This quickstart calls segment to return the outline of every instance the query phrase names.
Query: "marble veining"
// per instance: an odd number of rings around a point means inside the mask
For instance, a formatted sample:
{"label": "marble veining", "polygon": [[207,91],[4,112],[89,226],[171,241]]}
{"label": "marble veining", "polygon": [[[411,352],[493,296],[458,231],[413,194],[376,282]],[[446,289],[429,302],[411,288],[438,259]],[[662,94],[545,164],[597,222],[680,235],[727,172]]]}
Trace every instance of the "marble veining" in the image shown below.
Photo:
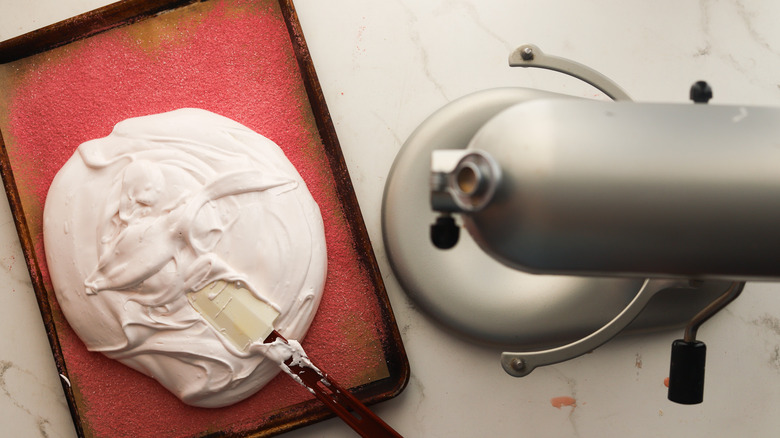
{"label": "marble veining", "polygon": [[[766,14],[762,14],[755,4],[748,4],[740,0],[728,2],[716,2],[709,0],[701,0],[699,4],[701,17],[701,31],[705,44],[694,53],[694,57],[713,56],[728,65],[736,71],[740,72],[744,79],[753,84],[760,85],[769,78],[769,70],[779,65],[776,60],[780,54],[773,45],[767,33],[772,31],[765,27],[774,25],[766,22]],[[724,32],[727,25],[730,31]]]}
{"label": "marble veining", "polygon": [[765,313],[760,316],[752,321],[752,323],[760,327],[764,328],[777,335],[780,336],[780,319],[768,313]]}
{"label": "marble veining", "polygon": [[559,367],[552,366],[554,373],[557,374],[558,378],[564,382],[568,388],[568,392],[567,396],[571,397],[575,402],[568,408],[568,422],[570,423],[574,437],[580,437],[580,433],[578,423],[579,416],[577,410],[579,399],[578,401],[577,381],[576,379],[565,374],[561,371]]}
{"label": "marble veining", "polygon": [[429,65],[429,55],[422,41],[418,27],[420,23],[415,13],[406,3],[401,0],[396,0],[406,18],[409,33],[408,37],[417,49],[420,62],[419,64],[430,83],[434,85],[436,89],[445,99],[449,100],[450,98],[445,91],[443,85],[438,81],[436,76],[431,71]]}
{"label": "marble veining", "polygon": [[763,332],[768,334],[765,337],[768,353],[768,357],[767,361],[768,367],[780,374],[780,318],[777,317],[768,313],[764,313],[751,321],[752,324],[760,328]]}
{"label": "marble veining", "polygon": [[758,14],[754,11],[750,11],[742,0],[737,0],[733,2],[733,4],[737,11],[738,16],[740,17],[746,30],[752,38],[754,42],[773,53],[777,53],[771,46],[765,36],[758,32],[753,25],[753,21]]}
{"label": "marble veining", "polygon": [[481,32],[491,37],[501,44],[508,53],[515,49],[517,44],[509,41],[505,39],[498,33],[486,22],[481,17],[479,9],[472,2],[464,0],[450,0],[438,6],[435,10],[436,15],[445,14],[455,9],[463,11],[466,15]]}
{"label": "marble veining", "polygon": [[51,421],[45,417],[45,411],[39,410],[34,394],[27,393],[33,388],[42,388],[51,395],[56,395],[60,392],[59,388],[52,388],[41,382],[35,374],[25,369],[19,367],[9,360],[0,360],[0,394],[13,405],[16,414],[20,413],[32,420],[39,435],[44,438],[51,438],[62,435],[52,429]]}

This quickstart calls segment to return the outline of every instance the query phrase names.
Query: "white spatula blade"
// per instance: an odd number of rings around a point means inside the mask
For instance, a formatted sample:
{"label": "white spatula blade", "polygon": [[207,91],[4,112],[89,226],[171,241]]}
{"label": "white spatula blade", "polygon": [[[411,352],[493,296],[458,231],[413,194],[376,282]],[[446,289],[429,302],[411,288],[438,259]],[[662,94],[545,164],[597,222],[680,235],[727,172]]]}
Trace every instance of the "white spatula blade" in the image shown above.
{"label": "white spatula blade", "polygon": [[188,294],[189,301],[192,305],[205,319],[210,324],[240,350],[246,350],[252,343],[262,343],[271,333],[274,329],[274,323],[279,314],[276,309],[259,299],[250,291],[237,282],[227,282],[222,280],[211,283],[200,290]]}

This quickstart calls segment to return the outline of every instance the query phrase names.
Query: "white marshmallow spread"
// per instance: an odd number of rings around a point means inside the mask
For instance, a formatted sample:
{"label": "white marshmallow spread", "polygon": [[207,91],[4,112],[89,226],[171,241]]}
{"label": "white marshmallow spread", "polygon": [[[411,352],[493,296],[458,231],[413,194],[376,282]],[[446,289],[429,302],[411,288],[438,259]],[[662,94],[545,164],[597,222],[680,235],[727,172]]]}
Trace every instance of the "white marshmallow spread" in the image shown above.
{"label": "white marshmallow spread", "polygon": [[267,358],[262,348],[241,352],[219,335],[188,302],[187,294],[218,280],[242,282],[253,294],[281,312],[274,328],[290,340],[304,337],[318,306],[324,285],[327,264],[324,231],[319,209],[298,172],[275,143],[230,119],[199,109],[183,109],[161,114],[129,119],[117,124],[110,136],[83,143],[57,174],[49,190],[44,211],[44,240],[48,267],[57,299],[68,321],[89,350],[102,353],[152,377],[190,406],[217,407],[233,404],[257,392],[280,371],[278,361]]}

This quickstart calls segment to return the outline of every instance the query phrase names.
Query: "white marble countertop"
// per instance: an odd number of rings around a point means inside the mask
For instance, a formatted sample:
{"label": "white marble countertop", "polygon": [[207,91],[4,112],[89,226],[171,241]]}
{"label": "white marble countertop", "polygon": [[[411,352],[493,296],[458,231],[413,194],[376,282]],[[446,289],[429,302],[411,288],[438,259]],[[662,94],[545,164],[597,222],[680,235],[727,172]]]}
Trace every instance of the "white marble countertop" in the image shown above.
{"label": "white marble countertop", "polygon": [[[772,283],[749,283],[742,297],[702,327],[699,335],[709,347],[705,403],[695,406],[680,406],[667,401],[663,380],[668,374],[670,344],[681,332],[621,337],[579,359],[540,369],[522,380],[507,376],[499,365],[500,349],[477,345],[457,338],[422,314],[400,289],[387,262],[380,233],[380,204],[386,175],[401,144],[424,118],[447,102],[470,92],[497,86],[529,86],[583,96],[597,96],[595,90],[554,72],[508,69],[506,59],[511,50],[524,43],[535,43],[547,52],[583,62],[612,78],[636,100],[686,102],[690,84],[702,78],[713,84],[714,102],[780,105],[780,3],[773,1],[658,1],[650,2],[553,0],[545,2],[520,1],[410,0],[295,0],[295,4],[350,171],[409,356],[412,373],[408,388],[398,397],[375,407],[378,413],[407,437],[543,436],[548,437],[775,436],[780,425],[780,286]],[[0,400],[0,435],[16,437],[72,437],[74,431],[50,352],[7,202],[0,202]],[[107,0],[0,0],[0,41],[101,6]],[[291,437],[355,436],[336,419],[284,435]],[[576,398],[576,407],[554,408],[549,400],[562,395]]]}

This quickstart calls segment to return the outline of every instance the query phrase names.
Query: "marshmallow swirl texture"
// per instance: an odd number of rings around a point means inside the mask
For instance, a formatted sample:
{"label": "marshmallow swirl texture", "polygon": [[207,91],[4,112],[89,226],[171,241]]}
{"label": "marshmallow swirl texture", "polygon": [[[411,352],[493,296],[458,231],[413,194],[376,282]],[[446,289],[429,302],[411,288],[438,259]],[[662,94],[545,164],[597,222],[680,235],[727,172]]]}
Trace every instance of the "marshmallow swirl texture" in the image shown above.
{"label": "marshmallow swirl texture", "polygon": [[109,136],[83,143],[57,174],[48,192],[44,213],[44,240],[47,263],[57,300],[69,323],[90,351],[99,352],[155,379],[187,404],[203,407],[219,407],[233,404],[257,392],[279,372],[279,365],[259,354],[239,350],[211,327],[189,303],[186,295],[216,281],[240,282],[258,298],[281,312],[274,328],[290,340],[303,338],[319,305],[325,281],[327,258],[321,213],[300,175],[274,142],[232,120],[203,110],[182,109],[171,112],[129,119],[118,123]]}

